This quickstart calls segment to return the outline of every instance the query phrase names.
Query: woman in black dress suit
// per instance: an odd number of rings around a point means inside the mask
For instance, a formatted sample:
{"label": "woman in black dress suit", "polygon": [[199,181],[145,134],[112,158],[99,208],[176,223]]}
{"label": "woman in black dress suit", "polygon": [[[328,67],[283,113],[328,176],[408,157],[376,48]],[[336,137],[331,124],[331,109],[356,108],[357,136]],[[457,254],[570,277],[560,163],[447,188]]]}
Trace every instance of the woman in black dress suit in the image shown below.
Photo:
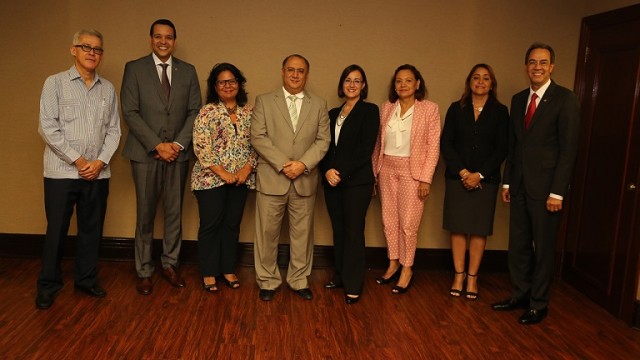
{"label": "woman in black dress suit", "polygon": [[[487,236],[492,235],[494,214],[498,189],[500,181],[500,167],[507,154],[508,146],[508,129],[509,117],[507,108],[497,100],[497,82],[493,71],[489,65],[477,64],[471,70],[466,79],[464,93],[459,101],[452,103],[448,110],[441,138],[441,152],[446,162],[445,182],[446,186],[445,194],[443,227],[451,232],[451,244],[455,274],[450,294],[459,297],[464,294],[467,299],[475,300],[478,296],[477,276],[485,247]],[[469,267],[465,273],[465,261],[467,238],[469,242]],[[467,279],[466,290],[462,290]]]}
{"label": "woman in black dress suit", "polygon": [[364,70],[359,65],[351,65],[344,69],[338,84],[338,96],[346,100],[342,106],[329,110],[331,137],[330,148],[319,166],[323,176],[325,199],[333,230],[335,270],[332,281],[326,284],[326,288],[344,288],[348,305],[356,303],[362,291],[365,271],[365,239],[364,234],[366,213],[372,196],[374,181],[371,158],[376,141],[379,125],[379,110],[376,105],[364,102],[367,96],[368,87]]}

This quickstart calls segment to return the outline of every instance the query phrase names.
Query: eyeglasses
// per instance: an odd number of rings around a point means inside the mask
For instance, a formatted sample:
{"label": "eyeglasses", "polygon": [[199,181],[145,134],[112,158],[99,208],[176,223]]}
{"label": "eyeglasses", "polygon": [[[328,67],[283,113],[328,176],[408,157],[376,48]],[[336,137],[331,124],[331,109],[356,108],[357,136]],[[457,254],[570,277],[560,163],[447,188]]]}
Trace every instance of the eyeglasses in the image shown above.
{"label": "eyeglasses", "polygon": [[360,86],[363,82],[363,80],[359,79],[353,79],[347,78],[344,80],[344,84],[346,85],[350,85],[352,84],[356,86]]}
{"label": "eyeglasses", "polygon": [[234,87],[238,85],[238,83],[237,79],[230,79],[228,80],[218,80],[216,81],[216,85],[221,88],[222,88],[227,85]]}
{"label": "eyeglasses", "polygon": [[102,48],[95,48],[85,44],[81,44],[83,45],[75,45],[74,47],[83,49],[81,50],[88,53],[90,53],[93,49],[93,52],[97,55],[102,55],[104,51],[104,49]]}
{"label": "eyeglasses", "polygon": [[549,61],[547,60],[543,60],[537,61],[533,59],[529,59],[527,62],[527,65],[530,66],[538,66],[545,67],[549,66]]}

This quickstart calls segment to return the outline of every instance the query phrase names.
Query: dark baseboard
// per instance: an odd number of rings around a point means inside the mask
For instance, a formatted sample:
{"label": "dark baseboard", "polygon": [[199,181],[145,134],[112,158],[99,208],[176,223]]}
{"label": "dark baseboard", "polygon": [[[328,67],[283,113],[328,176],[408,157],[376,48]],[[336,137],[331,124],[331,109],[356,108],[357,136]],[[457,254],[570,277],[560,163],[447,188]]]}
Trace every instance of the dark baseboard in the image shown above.
{"label": "dark baseboard", "polygon": [[[0,257],[40,257],[44,241],[44,235],[16,234],[0,234]],[[106,237],[101,240],[100,260],[117,261],[134,261],[134,243],[132,238],[118,238]],[[421,248],[416,251],[414,268],[419,269],[452,271],[451,253],[449,249],[427,249]],[[482,270],[489,272],[507,272],[507,251],[493,250],[487,250],[484,254]],[[388,264],[386,248],[376,247],[366,247],[366,260],[368,268],[375,269],[385,269]],[[317,245],[314,249],[313,268],[324,268],[333,266],[333,247]],[[240,266],[254,266],[254,260],[253,243],[243,242],[239,244],[238,262]],[[197,263],[197,241],[183,241],[180,255],[182,263]],[[282,267],[286,267],[289,260],[289,244],[279,244],[278,264]],[[75,253],[75,236],[69,236],[63,247],[63,258],[73,258]],[[155,239],[153,246],[153,258],[159,258],[162,246],[161,240]]]}

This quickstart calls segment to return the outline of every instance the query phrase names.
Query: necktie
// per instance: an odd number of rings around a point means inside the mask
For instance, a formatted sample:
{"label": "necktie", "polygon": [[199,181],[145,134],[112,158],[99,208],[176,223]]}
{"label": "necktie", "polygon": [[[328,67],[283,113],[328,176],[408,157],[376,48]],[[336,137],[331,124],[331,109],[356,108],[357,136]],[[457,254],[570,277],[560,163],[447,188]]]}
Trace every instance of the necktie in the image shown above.
{"label": "necktie", "polygon": [[161,85],[164,93],[165,99],[168,103],[169,99],[171,86],[168,77],[167,72],[167,68],[169,65],[165,63],[163,63],[159,65],[163,67]]}
{"label": "necktie", "polygon": [[291,95],[287,97],[290,101],[290,103],[288,108],[294,131],[296,130],[298,118],[297,106],[296,105],[297,96],[293,95]]}
{"label": "necktie", "polygon": [[527,111],[525,117],[525,129],[528,129],[529,126],[532,118],[536,110],[536,100],[538,97],[536,93],[533,93],[531,100],[527,109]]}

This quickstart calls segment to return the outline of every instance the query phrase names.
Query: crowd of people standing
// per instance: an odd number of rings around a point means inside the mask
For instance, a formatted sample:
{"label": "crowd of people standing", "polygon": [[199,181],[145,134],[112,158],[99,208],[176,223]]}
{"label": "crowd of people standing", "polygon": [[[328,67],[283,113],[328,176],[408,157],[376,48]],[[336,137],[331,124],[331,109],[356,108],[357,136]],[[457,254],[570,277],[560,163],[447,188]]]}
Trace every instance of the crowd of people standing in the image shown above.
{"label": "crowd of people standing", "polygon": [[[198,253],[202,289],[213,294],[220,290],[219,282],[234,290],[242,287],[235,273],[240,226],[249,189],[256,191],[254,248],[256,278],[261,301],[272,301],[283,281],[277,261],[281,228],[287,213],[291,257],[284,281],[303,300],[314,299],[308,280],[312,268],[314,212],[317,191],[321,183],[333,233],[334,265],[332,279],[323,286],[327,289],[343,289],[347,305],[359,302],[365,283],[365,220],[372,195],[379,195],[389,263],[385,272],[375,280],[378,285],[392,284],[391,293],[400,295],[410,290],[421,219],[440,156],[446,161],[443,228],[450,232],[454,275],[449,295],[474,301],[479,297],[478,276],[487,238],[492,235],[497,196],[510,205],[509,264],[514,291],[507,300],[491,305],[497,311],[524,309],[520,324],[536,324],[546,317],[554,263],[555,239],[577,149],[579,105],[575,94],[550,80],[556,58],[552,47],[536,42],[526,51],[525,66],[531,86],[513,97],[510,112],[497,98],[498,81],[490,64],[475,64],[464,81],[461,98],[450,104],[442,127],[438,105],[428,99],[427,82],[416,67],[407,63],[396,68],[389,82],[388,99],[380,107],[366,101],[370,86],[364,68],[355,64],[346,67],[338,78],[337,93],[343,104],[328,111],[325,100],[306,89],[311,63],[299,53],[285,57],[281,67],[282,87],[256,97],[255,106],[249,106],[244,73],[231,63],[217,63],[209,73],[204,106],[195,67],[173,56],[178,31],[170,20],[159,19],[150,26],[151,54],[126,64],[120,94],[122,116],[129,129],[122,156],[129,158],[136,195],[135,257],[136,289],[141,295],[152,295],[156,259],[152,259],[152,240],[158,201],[163,200],[164,227],[160,276],[178,289],[187,286],[178,269],[182,237],[182,204],[191,159],[195,156],[189,184],[199,206]],[[103,54],[103,36],[97,30],[80,30],[74,35],[70,51],[74,59],[72,68],[47,78],[41,95],[39,131],[45,142],[44,181],[47,228],[35,307],[49,309],[63,285],[59,254],[75,207],[79,217],[74,286],[95,298],[107,296],[97,280],[97,261],[109,190],[110,162],[120,141],[120,115],[114,86],[96,73]]]}

